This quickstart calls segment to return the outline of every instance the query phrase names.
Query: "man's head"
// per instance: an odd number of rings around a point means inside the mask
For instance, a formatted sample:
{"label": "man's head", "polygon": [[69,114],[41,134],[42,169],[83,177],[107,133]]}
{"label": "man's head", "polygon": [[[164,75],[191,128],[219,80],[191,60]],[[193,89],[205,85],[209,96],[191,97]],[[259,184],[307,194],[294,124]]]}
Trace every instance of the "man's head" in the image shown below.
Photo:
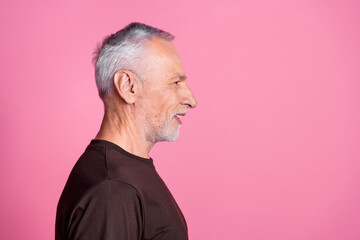
{"label": "man's head", "polygon": [[181,124],[180,117],[185,114],[188,108],[196,107],[196,101],[186,82],[186,76],[179,56],[175,48],[171,43],[174,37],[169,33],[140,23],[132,23],[123,29],[105,39],[95,55],[95,71],[96,81],[100,96],[103,100],[107,109],[110,104],[113,111],[119,111],[119,116],[129,117],[137,126],[142,128],[142,133],[146,140],[154,143],[160,141],[172,141],[176,139],[178,135],[179,128]]}

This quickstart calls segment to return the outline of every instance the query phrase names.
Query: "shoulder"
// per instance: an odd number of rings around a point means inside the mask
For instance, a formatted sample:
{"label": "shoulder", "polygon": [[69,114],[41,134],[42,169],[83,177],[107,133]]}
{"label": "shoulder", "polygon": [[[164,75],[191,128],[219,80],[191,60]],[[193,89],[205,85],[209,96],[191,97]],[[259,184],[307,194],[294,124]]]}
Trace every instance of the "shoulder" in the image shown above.
{"label": "shoulder", "polygon": [[104,202],[108,201],[117,200],[128,200],[136,198],[139,198],[140,196],[136,188],[132,185],[126,182],[111,179],[107,179],[94,186],[88,190],[88,192],[84,194],[83,199],[97,199]]}
{"label": "shoulder", "polygon": [[143,221],[143,216],[141,199],[136,189],[132,186],[126,183],[112,180],[105,180],[95,186],[94,186],[87,192],[85,194],[74,209],[70,217],[68,233],[71,239],[76,239],[80,236],[82,236],[86,239],[102,239],[105,235],[107,239],[115,239],[115,236],[121,236],[127,239],[127,236],[135,235],[136,237],[128,239],[138,239],[139,234],[142,232]]}
{"label": "shoulder", "polygon": [[74,208],[70,217],[70,219],[78,218],[78,214],[92,218],[96,216],[103,219],[116,218],[119,214],[121,215],[131,209],[136,211],[135,215],[138,214],[142,215],[141,210],[142,206],[142,202],[141,198],[136,189],[132,186],[126,183],[118,181],[110,180],[105,180],[88,190],[83,196],[78,203]]}

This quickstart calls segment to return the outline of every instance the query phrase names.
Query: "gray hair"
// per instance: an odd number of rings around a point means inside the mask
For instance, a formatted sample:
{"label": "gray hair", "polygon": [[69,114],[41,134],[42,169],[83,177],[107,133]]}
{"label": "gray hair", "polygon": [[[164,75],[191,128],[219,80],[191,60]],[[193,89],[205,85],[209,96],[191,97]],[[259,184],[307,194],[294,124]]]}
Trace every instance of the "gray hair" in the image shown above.
{"label": "gray hair", "polygon": [[146,41],[154,37],[159,37],[169,41],[173,41],[174,36],[167,32],[141,23],[134,22],[129,24],[124,28],[115,33],[108,36],[103,40],[102,45],[98,44],[96,51],[94,52],[95,74],[96,83],[101,99],[105,96],[114,85],[113,78],[116,72],[122,69],[130,70],[140,75],[143,74],[141,69],[136,69],[139,65],[139,60],[141,60]]}

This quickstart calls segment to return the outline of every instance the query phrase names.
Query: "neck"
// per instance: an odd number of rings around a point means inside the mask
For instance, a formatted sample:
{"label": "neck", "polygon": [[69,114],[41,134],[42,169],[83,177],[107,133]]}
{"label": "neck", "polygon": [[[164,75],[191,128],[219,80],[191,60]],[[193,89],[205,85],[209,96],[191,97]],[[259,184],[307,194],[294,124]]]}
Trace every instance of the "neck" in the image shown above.
{"label": "neck", "polygon": [[154,144],[148,141],[147,140],[143,132],[143,128],[140,124],[136,124],[140,121],[136,121],[134,114],[126,114],[125,111],[120,114],[114,111],[110,111],[105,109],[104,117],[99,131],[95,138],[95,139],[106,140],[111,142],[119,146],[125,150],[135,155],[145,158],[149,158],[149,153],[152,148]]}

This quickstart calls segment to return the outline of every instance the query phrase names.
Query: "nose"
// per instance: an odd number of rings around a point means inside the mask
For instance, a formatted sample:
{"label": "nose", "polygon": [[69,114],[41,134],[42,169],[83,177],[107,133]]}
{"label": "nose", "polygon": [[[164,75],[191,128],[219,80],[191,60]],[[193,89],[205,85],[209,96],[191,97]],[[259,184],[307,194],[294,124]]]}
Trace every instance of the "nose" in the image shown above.
{"label": "nose", "polygon": [[182,105],[188,105],[188,107],[193,108],[195,108],[197,106],[197,102],[193,93],[190,88],[189,88],[187,84],[186,83],[186,87],[184,92],[183,95],[181,102]]}

